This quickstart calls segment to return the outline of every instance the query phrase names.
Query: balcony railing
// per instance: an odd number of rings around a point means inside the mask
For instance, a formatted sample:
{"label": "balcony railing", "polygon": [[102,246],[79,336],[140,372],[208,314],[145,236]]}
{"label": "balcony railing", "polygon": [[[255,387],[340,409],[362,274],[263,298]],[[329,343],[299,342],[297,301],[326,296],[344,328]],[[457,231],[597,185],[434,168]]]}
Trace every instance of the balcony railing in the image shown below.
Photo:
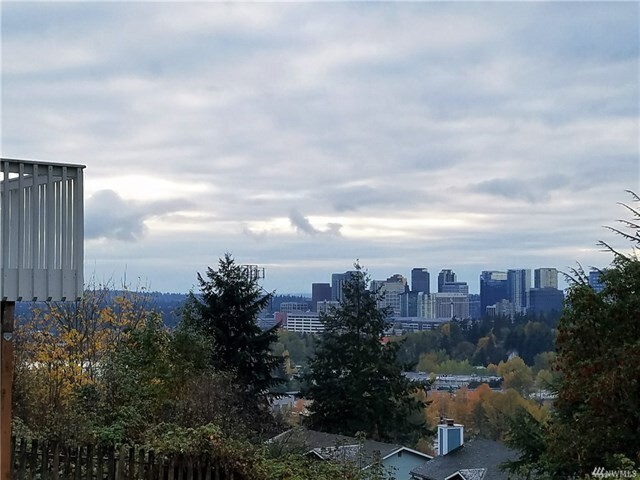
{"label": "balcony railing", "polygon": [[82,295],[83,288],[84,224],[83,211],[83,166],[1,158],[0,166],[0,301],[47,301],[74,300]]}

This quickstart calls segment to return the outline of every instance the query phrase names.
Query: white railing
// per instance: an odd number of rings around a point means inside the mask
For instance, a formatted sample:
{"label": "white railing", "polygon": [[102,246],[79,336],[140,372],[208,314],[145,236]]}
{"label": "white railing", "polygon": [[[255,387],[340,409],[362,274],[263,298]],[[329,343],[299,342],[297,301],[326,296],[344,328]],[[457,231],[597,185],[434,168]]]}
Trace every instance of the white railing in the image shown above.
{"label": "white railing", "polygon": [[83,165],[60,164],[36,161],[9,159],[1,158],[0,166],[0,301],[44,301],[74,300],[82,295],[83,287],[84,226],[83,209]]}

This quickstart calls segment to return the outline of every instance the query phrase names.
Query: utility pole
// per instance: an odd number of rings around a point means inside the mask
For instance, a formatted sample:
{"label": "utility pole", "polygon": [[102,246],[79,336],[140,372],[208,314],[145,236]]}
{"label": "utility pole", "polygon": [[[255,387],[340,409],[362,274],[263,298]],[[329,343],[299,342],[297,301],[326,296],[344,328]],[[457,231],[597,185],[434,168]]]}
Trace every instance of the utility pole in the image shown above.
{"label": "utility pole", "polygon": [[0,480],[11,480],[11,438],[12,416],[12,393],[13,371],[13,336],[14,322],[15,302],[2,301],[1,306],[0,329],[1,333],[0,342]]}

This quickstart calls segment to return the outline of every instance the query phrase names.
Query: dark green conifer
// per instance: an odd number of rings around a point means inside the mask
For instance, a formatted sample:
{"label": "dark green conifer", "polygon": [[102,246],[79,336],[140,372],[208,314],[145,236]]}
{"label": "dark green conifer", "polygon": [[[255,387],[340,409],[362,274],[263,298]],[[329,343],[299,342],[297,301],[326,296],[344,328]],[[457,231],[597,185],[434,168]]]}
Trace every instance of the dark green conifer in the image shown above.
{"label": "dark green conifer", "polygon": [[267,397],[269,390],[281,382],[273,375],[276,368],[280,365],[281,359],[270,354],[270,345],[278,340],[275,328],[263,332],[257,323],[258,314],[269,304],[272,294],[264,292],[256,279],[251,277],[246,268],[236,263],[229,253],[219,260],[218,271],[208,267],[205,277],[199,274],[200,296],[191,294],[184,316],[185,323],[210,339],[212,343],[210,358],[210,365],[218,371],[233,372],[239,383],[250,396]]}
{"label": "dark green conifer", "polygon": [[344,298],[339,306],[323,317],[325,329],[317,344],[315,355],[310,365],[311,371],[306,379],[308,387],[304,393],[306,398],[313,400],[309,422],[311,428],[332,433],[353,436],[362,431],[367,438],[383,441],[411,442],[416,440],[418,435],[425,432],[424,422],[413,415],[424,407],[424,403],[415,396],[421,386],[413,384],[404,376],[402,366],[396,361],[400,342],[383,342],[385,330],[389,327],[387,310],[377,308],[379,293],[367,290],[368,276],[357,263],[356,268],[343,287]]}
{"label": "dark green conifer", "polygon": [[[620,220],[632,233],[610,228],[632,243],[631,252],[620,252],[601,241],[601,244],[615,255],[611,266],[602,272],[600,280],[604,287],[601,291],[594,290],[589,284],[587,275],[580,269],[574,272],[564,311],[559,321],[556,344],[559,379],[554,387],[558,395],[553,404],[553,412],[548,425],[535,426],[531,417],[513,427],[510,436],[511,445],[523,451],[521,459],[510,467],[544,474],[551,478],[583,477],[593,472],[595,468],[629,472],[640,467],[640,263],[638,256],[640,244],[640,210],[624,205],[632,213],[632,220]],[[543,442],[526,440],[533,435],[521,435],[517,430],[525,427],[536,436],[542,432]],[[640,197],[631,192],[634,202],[640,202]]]}

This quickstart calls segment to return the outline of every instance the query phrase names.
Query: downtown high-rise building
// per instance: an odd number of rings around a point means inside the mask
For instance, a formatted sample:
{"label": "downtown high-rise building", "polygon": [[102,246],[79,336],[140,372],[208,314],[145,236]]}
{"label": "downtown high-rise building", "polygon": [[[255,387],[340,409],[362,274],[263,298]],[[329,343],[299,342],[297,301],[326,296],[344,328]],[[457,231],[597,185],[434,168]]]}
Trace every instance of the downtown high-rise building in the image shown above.
{"label": "downtown high-rise building", "polygon": [[449,269],[442,269],[438,276],[438,293],[443,293],[443,287],[445,283],[449,283],[456,282],[456,273]]}
{"label": "downtown high-rise building", "polygon": [[539,268],[534,270],[534,288],[551,288],[558,289],[558,272],[556,268]]}
{"label": "downtown high-rise building", "polygon": [[417,292],[430,293],[430,274],[427,268],[413,268],[411,271],[411,292]]}
{"label": "downtown high-rise building", "polygon": [[332,291],[331,284],[327,283],[312,283],[312,293],[311,310],[316,313],[317,307],[318,302],[331,301],[332,299]]}
{"label": "downtown high-rise building", "polygon": [[400,317],[418,317],[418,296],[424,292],[417,291],[410,291],[404,293],[400,295]]}
{"label": "downtown high-rise building", "polygon": [[508,298],[507,291],[507,273],[502,271],[483,271],[480,276],[480,313],[483,317],[487,312],[487,307],[494,305]]}
{"label": "downtown high-rise building", "polygon": [[535,315],[548,315],[554,313],[557,315],[562,311],[564,304],[564,292],[555,288],[546,287],[544,288],[533,288],[529,290],[529,300],[528,313]]}
{"label": "downtown high-rise building", "polygon": [[341,302],[343,299],[343,287],[346,282],[351,278],[351,276],[357,273],[356,271],[348,271],[344,273],[336,273],[332,274],[331,291],[331,300]]}
{"label": "downtown high-rise building", "polygon": [[379,308],[387,308],[393,316],[401,316],[401,298],[408,290],[407,279],[403,276],[399,274],[396,274],[383,281],[381,280],[373,280],[371,283],[371,291],[379,293],[380,297],[377,303]]}
{"label": "downtown high-rise building", "polygon": [[441,293],[423,294],[419,293],[417,305],[418,309],[418,317],[430,319],[456,319],[460,320],[469,318],[469,300],[468,295],[460,293]]}
{"label": "downtown high-rise building", "polygon": [[507,271],[507,298],[512,305],[514,314],[522,314],[526,313],[529,303],[529,291],[531,287],[531,269],[511,269]]}

